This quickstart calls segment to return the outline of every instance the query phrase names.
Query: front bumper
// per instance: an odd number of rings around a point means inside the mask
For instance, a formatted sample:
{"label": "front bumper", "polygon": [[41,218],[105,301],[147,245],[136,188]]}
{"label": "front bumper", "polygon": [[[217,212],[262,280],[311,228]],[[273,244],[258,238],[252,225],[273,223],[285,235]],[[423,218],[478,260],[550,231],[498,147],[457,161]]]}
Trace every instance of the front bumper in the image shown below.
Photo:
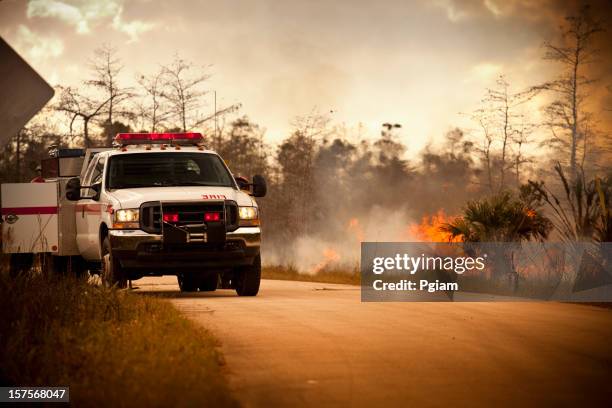
{"label": "front bumper", "polygon": [[261,239],[261,232],[259,227],[241,227],[234,231],[226,233],[226,241],[222,244],[198,244],[194,243],[174,245],[164,244],[162,234],[149,234],[141,230],[113,230],[109,231],[110,244],[114,255],[118,258],[122,266],[126,268],[144,268],[152,272],[159,271],[160,275],[169,269],[186,268],[198,268],[216,267],[221,268],[252,264],[255,257],[259,254]]}

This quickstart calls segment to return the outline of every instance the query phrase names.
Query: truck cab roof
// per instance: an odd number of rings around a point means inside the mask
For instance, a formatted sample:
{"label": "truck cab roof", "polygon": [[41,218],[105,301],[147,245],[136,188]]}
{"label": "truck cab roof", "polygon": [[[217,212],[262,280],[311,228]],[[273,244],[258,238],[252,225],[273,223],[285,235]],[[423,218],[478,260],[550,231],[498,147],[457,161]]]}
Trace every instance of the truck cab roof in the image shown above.
{"label": "truck cab roof", "polygon": [[152,144],[154,145],[131,145],[117,148],[105,149],[99,153],[107,157],[110,156],[134,153],[147,153],[152,152],[161,153],[166,152],[170,153],[181,152],[190,152],[214,154],[217,155],[216,151],[195,146],[178,146],[158,145]]}

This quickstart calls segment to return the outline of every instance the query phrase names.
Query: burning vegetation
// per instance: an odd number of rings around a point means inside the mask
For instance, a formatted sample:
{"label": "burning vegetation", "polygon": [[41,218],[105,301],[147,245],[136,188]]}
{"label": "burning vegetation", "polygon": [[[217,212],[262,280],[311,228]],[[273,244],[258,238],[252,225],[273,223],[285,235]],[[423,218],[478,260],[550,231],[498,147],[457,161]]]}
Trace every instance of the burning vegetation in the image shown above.
{"label": "burning vegetation", "polygon": [[423,216],[420,224],[411,224],[408,228],[408,233],[410,237],[416,237],[419,241],[436,242],[460,242],[464,239],[462,235],[454,235],[450,232],[449,232],[443,228],[455,219],[455,217],[447,217],[443,209],[440,209],[436,214]]}
{"label": "burning vegetation", "polygon": [[[294,266],[311,274],[342,265],[354,265],[358,260],[360,241],[425,241],[542,240],[552,236],[568,240],[610,241],[612,175],[605,149],[601,149],[587,94],[591,82],[585,60],[560,59],[581,47],[593,54],[603,25],[585,7],[572,14],[557,38],[546,44],[546,57],[563,65],[548,82],[525,89],[514,89],[511,78],[501,76],[485,90],[481,105],[468,115],[473,121],[472,129],[452,129],[436,142],[417,152],[404,142],[424,135],[403,135],[401,125],[382,123],[379,137],[364,137],[362,126],[353,128],[332,123],[329,115],[313,113],[294,119],[291,132],[275,146],[265,143],[265,129],[246,116],[236,115],[240,104],[218,108],[214,117],[202,116],[208,75],[194,64],[176,57],[155,73],[139,78],[140,90],[123,86],[122,65],[114,48],[106,46],[95,51],[92,69],[80,88],[59,87],[57,100],[11,140],[0,157],[0,179],[4,182],[30,179],[35,176],[36,160],[45,156],[49,141],[65,146],[103,145],[117,132],[195,130],[210,135],[209,147],[221,153],[235,175],[263,174],[268,180],[268,196],[260,202],[264,235],[263,262]],[[545,121],[540,123],[528,115],[532,99],[546,94]],[[556,166],[543,156],[532,155],[544,143],[559,161]],[[576,112],[569,124],[563,120],[569,111]],[[186,86],[184,95],[170,92]]]}

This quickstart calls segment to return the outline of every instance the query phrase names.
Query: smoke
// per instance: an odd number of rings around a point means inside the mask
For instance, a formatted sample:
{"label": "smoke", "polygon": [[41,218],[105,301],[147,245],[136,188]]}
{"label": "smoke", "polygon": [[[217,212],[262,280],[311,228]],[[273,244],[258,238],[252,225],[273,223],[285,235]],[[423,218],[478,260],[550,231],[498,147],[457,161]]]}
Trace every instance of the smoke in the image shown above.
{"label": "smoke", "polygon": [[456,215],[465,202],[483,193],[478,181],[482,173],[474,159],[477,153],[472,143],[457,129],[447,134],[444,142],[439,146],[428,146],[415,161],[402,158],[406,148],[393,134],[385,133],[373,143],[364,142],[353,143],[331,131],[330,137],[312,145],[304,138],[294,137],[284,143],[280,148],[285,154],[278,157],[290,157],[290,166],[284,167],[281,160],[279,180],[270,188],[271,196],[262,201],[264,237],[264,264],[292,266],[304,273],[316,273],[321,270],[339,268],[351,271],[358,265],[361,242],[418,241],[428,238],[419,235],[418,225],[426,215],[437,213],[439,209],[444,209],[447,214]]}
{"label": "smoke", "polygon": [[[399,141],[389,127],[376,141],[365,142],[345,129],[330,128],[325,120],[310,115],[296,125],[291,136],[280,143],[266,172],[269,180],[269,196],[261,201],[264,237],[263,263],[294,266],[304,273],[313,273],[326,268],[352,268],[357,265],[361,241],[410,241],[428,239],[415,233],[424,217],[438,214],[440,209],[450,218],[459,214],[468,200],[474,200],[493,191],[487,184],[487,172],[482,161],[481,140],[471,140],[459,129],[451,130],[439,144],[428,146],[410,160],[406,159],[407,146]],[[467,10],[463,1],[444,2],[452,5],[454,15],[461,14],[474,24],[491,23],[491,12],[496,19],[514,19],[526,30],[536,30],[542,42],[562,43],[560,26],[564,25],[566,16],[576,14],[582,3],[551,0],[538,4],[522,1],[471,3]],[[612,71],[612,29],[598,35],[594,48],[599,48],[598,60],[584,67],[583,75],[598,79],[597,85],[589,88],[587,108],[593,114],[599,132],[608,138],[612,123]],[[610,21],[611,8],[605,1],[592,2],[592,15],[604,22]],[[514,188],[534,175],[529,172],[530,163],[520,169],[521,177],[508,176],[503,187]],[[546,80],[554,80],[563,73],[561,67],[552,62],[541,62],[549,65]],[[499,178],[499,167],[510,165],[493,153],[491,160],[494,176]],[[543,151],[530,144],[526,148],[535,160],[537,153]],[[437,215],[435,222],[444,222],[444,216]],[[405,140],[413,140],[420,135],[409,135]],[[508,166],[508,175],[516,170]]]}
{"label": "smoke", "polygon": [[[265,245],[263,264],[291,266],[303,273],[314,274],[322,270],[331,269],[342,269],[350,272],[358,267],[359,262],[361,242],[399,242],[420,240],[418,236],[412,233],[409,226],[415,221],[406,216],[406,211],[398,211],[390,212],[379,206],[375,206],[366,214],[354,214],[350,219],[348,214],[331,214],[343,221],[336,223],[345,227],[316,231],[307,235],[302,235],[284,244],[277,242],[272,245]],[[386,214],[390,222],[381,222],[380,214]]]}

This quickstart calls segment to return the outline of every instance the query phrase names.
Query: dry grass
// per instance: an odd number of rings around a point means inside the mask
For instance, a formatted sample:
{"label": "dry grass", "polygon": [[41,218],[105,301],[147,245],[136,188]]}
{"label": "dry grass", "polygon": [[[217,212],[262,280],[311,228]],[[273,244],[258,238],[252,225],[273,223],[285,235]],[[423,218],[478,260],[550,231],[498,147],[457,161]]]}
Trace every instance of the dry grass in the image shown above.
{"label": "dry grass", "polygon": [[302,273],[292,266],[264,266],[262,270],[262,278],[267,279],[290,280],[315,282],[360,285],[360,274],[358,269],[325,269],[313,274]]}
{"label": "dry grass", "polygon": [[34,385],[60,386],[69,385],[71,401],[78,406],[236,406],[235,401],[230,397],[220,369],[220,360],[213,337],[184,318],[168,302],[144,296],[135,296],[123,291],[91,285],[85,281],[72,278],[51,278],[40,275],[12,280],[2,273],[0,279],[0,362],[0,384],[21,386]]}

